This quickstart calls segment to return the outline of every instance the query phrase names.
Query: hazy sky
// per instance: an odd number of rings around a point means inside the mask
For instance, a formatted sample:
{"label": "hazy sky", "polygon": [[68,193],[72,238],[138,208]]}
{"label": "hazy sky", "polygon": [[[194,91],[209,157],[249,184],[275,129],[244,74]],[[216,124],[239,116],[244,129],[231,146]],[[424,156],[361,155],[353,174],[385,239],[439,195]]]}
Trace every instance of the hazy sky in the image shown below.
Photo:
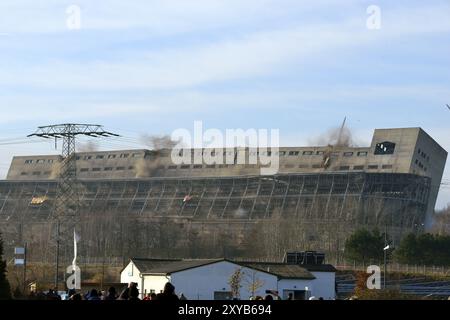
{"label": "hazy sky", "polygon": [[[401,127],[422,127],[446,149],[450,150],[450,112],[445,106],[450,100],[450,1],[371,1],[238,0],[128,0],[64,1],[0,0],[0,176],[4,177],[13,154],[56,153],[50,142],[13,144],[40,125],[64,122],[98,123],[127,137],[119,141],[101,142],[101,148],[138,147],[140,133],[167,134],[178,128],[192,129],[194,120],[202,120],[206,128],[279,128],[283,145],[301,145],[333,126],[338,126],[345,115],[360,144],[368,144],[374,128]],[[381,29],[369,29],[367,7],[377,5],[381,11]],[[80,29],[71,29],[74,13],[70,5],[80,8]],[[450,202],[450,191],[447,186],[441,192],[438,204],[440,208]],[[444,178],[450,181],[450,165]]]}

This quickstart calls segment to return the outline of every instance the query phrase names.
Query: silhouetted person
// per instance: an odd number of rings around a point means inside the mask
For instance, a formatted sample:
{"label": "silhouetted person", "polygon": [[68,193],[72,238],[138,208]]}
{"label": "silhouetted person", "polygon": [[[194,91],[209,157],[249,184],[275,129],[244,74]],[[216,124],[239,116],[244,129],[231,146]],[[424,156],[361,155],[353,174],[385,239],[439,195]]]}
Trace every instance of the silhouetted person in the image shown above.
{"label": "silhouetted person", "polygon": [[288,296],[287,300],[294,300],[294,298],[293,293],[289,293]]}
{"label": "silhouetted person", "polygon": [[112,301],[117,300],[117,298],[116,289],[114,287],[110,287],[108,290],[108,294],[106,296],[105,295],[103,300]]}
{"label": "silhouetted person", "polygon": [[69,300],[76,301],[82,301],[82,297],[81,294],[77,293],[73,295],[69,298]]}
{"label": "silhouetted person", "polygon": [[164,291],[156,296],[156,300],[167,301],[179,301],[179,297],[175,294],[175,288],[171,283],[167,283],[164,288]]}
{"label": "silhouetted person", "polygon": [[140,301],[139,296],[139,289],[138,291],[137,287],[133,286],[130,288],[129,295],[129,301]]}
{"label": "silhouetted person", "polygon": [[96,289],[92,289],[89,295],[89,296],[88,300],[91,301],[99,301],[101,300]]}
{"label": "silhouetted person", "polygon": [[270,301],[274,301],[274,299],[272,295],[266,295],[265,299],[263,300]]}

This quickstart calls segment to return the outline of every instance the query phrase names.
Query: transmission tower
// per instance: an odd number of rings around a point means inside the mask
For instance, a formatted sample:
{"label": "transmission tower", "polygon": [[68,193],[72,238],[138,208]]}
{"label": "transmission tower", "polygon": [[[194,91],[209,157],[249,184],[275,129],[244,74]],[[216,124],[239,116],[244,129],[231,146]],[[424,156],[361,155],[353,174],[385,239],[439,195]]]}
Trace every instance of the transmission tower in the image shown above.
{"label": "transmission tower", "polygon": [[38,127],[37,131],[27,137],[38,137],[48,139],[55,139],[55,145],[58,139],[62,139],[62,159],[59,165],[59,174],[56,193],[53,210],[50,218],[55,229],[55,236],[54,241],[56,246],[55,251],[55,288],[58,289],[59,279],[59,252],[61,242],[70,243],[71,234],[76,228],[78,224],[80,203],[79,198],[79,186],[77,180],[76,155],[76,140],[77,136],[86,136],[94,138],[105,137],[117,137],[118,135],[104,130],[102,126],[89,124],[59,124],[54,125]]}

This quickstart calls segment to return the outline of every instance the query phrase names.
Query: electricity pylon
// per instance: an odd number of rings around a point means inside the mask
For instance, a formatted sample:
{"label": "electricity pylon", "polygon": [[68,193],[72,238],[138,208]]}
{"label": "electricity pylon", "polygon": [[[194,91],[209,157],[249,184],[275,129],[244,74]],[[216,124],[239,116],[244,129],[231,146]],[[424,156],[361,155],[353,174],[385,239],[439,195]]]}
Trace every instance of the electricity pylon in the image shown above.
{"label": "electricity pylon", "polygon": [[87,136],[95,138],[102,137],[111,137],[119,135],[103,130],[103,126],[88,124],[59,124],[39,127],[35,133],[28,135],[28,137],[39,137],[49,139],[55,139],[55,144],[58,139],[62,139],[62,159],[59,165],[59,174],[55,199],[51,217],[55,231],[55,236],[54,240],[56,245],[55,252],[55,288],[58,289],[59,279],[59,252],[61,240],[70,244],[70,236],[77,226],[79,221],[79,208],[80,204],[78,191],[76,160],[76,136]]}

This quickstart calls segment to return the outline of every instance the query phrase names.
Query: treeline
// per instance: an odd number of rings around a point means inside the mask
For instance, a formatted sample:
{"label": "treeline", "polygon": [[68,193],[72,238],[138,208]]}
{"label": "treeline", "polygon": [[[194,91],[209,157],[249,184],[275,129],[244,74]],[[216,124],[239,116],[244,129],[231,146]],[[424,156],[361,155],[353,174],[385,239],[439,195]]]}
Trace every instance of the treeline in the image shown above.
{"label": "treeline", "polygon": [[[404,237],[397,248],[390,247],[387,251],[388,259],[404,264],[419,265],[450,266],[450,235],[440,235],[427,233],[418,235],[414,234],[409,234]],[[346,240],[345,247],[345,256],[347,260],[354,261],[365,264],[374,263],[380,263],[384,258],[384,248],[390,241],[385,242],[385,235],[376,230],[371,231],[364,229],[360,229],[355,232]]]}

